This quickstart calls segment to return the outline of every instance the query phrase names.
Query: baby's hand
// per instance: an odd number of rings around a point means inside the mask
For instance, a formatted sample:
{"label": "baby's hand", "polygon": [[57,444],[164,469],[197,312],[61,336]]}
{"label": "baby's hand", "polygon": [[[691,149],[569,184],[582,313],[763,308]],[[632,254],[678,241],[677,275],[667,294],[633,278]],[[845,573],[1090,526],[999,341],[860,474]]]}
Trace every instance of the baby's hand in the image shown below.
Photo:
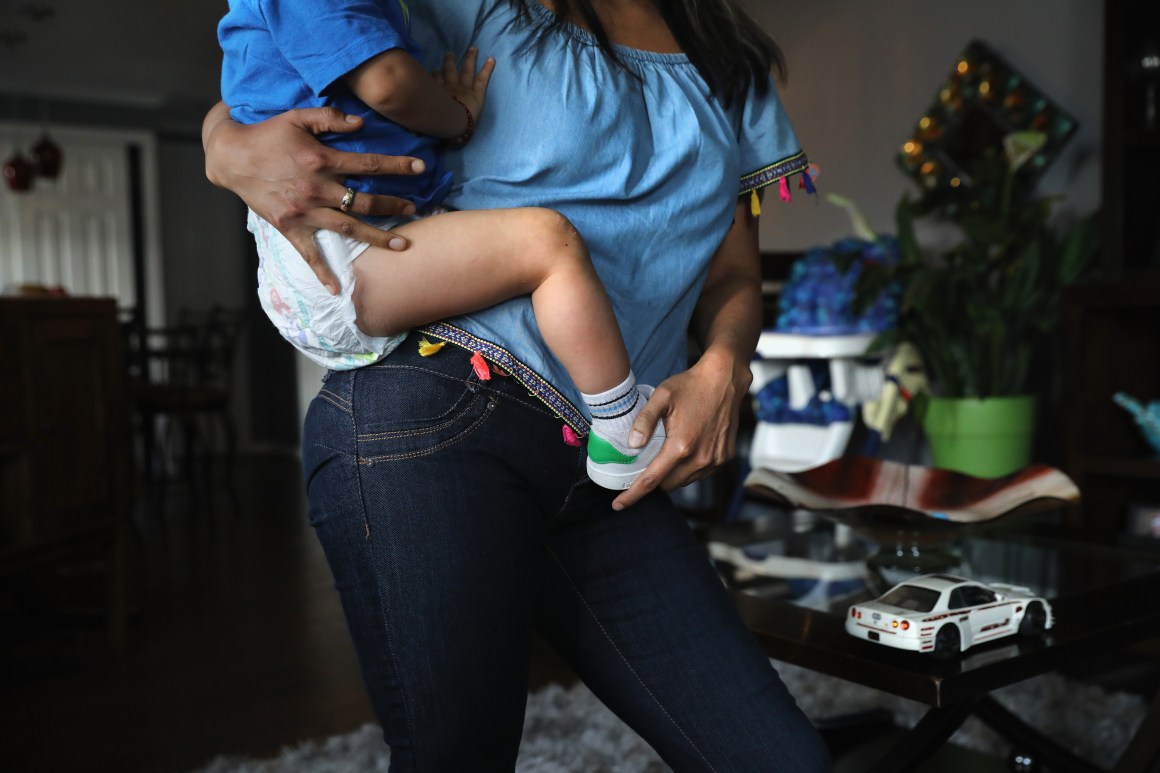
{"label": "baby's hand", "polygon": [[488,57],[476,73],[478,50],[473,46],[468,49],[461,65],[457,67],[454,54],[450,52],[445,53],[443,69],[433,72],[435,79],[442,84],[449,94],[464,104],[471,114],[474,121],[478,123],[483,107],[490,78],[495,66],[495,59]]}

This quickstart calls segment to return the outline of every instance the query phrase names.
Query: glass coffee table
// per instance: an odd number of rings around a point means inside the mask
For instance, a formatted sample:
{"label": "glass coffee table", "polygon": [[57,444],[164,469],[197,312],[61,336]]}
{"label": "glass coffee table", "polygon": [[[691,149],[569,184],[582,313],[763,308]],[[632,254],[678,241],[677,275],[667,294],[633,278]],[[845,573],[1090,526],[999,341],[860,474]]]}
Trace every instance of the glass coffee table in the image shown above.
{"label": "glass coffee table", "polygon": [[[822,518],[815,520],[800,515],[795,525],[791,515],[709,526],[703,537],[719,565],[742,616],[770,657],[929,705],[922,719],[869,771],[900,773],[914,769],[948,739],[970,714],[978,718],[1053,770],[1085,772],[1105,770],[1075,755],[1041,733],[989,696],[992,691],[1047,672],[1106,659],[1110,667],[1125,647],[1160,637],[1160,551],[1058,539],[1050,528],[1007,520],[1002,526],[976,527],[944,544],[920,546],[927,554],[915,563],[981,581],[1026,586],[1052,603],[1056,625],[1041,637],[1012,636],[976,645],[949,662],[882,646],[847,635],[844,626],[849,605],[875,597],[892,584],[914,575],[902,551],[896,567],[883,564],[881,547],[856,538]],[[1160,757],[1160,703],[1157,699],[1113,771],[1144,771]]]}

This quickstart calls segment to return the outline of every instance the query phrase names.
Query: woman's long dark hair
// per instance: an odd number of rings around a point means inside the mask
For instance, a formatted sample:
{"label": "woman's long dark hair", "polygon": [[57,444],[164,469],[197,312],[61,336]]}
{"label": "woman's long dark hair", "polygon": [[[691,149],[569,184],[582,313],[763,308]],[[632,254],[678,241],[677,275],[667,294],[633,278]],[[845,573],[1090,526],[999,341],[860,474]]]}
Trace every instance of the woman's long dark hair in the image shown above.
{"label": "woman's long dark hair", "polygon": [[[707,83],[713,94],[727,106],[745,95],[751,86],[764,96],[768,88],[768,76],[773,71],[784,79],[786,68],[783,54],[772,38],[733,0],[653,0],[677,42]],[[556,26],[573,17],[579,19],[591,30],[603,51],[615,61],[621,62],[590,0],[554,0]],[[530,18],[528,5],[540,0],[510,0],[524,18]]]}

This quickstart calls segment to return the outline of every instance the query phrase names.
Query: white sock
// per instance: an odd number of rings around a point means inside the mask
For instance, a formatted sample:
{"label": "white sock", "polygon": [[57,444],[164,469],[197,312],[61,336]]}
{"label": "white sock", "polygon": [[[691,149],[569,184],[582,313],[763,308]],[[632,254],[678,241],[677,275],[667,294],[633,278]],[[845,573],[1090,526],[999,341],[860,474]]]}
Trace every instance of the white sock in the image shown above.
{"label": "white sock", "polygon": [[647,398],[638,390],[634,373],[630,371],[624,382],[614,388],[598,394],[580,393],[592,416],[592,431],[609,442],[621,452],[630,455],[640,452],[628,445],[628,436],[637,417],[647,402]]}

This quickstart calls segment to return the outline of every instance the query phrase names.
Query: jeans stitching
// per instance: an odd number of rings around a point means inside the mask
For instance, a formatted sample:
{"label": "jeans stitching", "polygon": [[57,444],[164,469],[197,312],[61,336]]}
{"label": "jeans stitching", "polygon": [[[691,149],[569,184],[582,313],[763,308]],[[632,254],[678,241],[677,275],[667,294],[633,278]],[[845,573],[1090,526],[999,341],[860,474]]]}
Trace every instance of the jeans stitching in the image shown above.
{"label": "jeans stitching", "polygon": [[354,406],[347,402],[333,392],[322,390],[315,396],[324,400],[344,413],[350,414],[350,416],[354,416]]}
{"label": "jeans stitching", "polygon": [[[510,395],[493,388],[487,388],[488,393],[511,401],[517,404],[551,418],[563,420],[557,412],[549,409],[535,393],[528,391],[527,395],[534,403],[517,395]],[[384,370],[389,369],[410,370],[456,381],[464,380],[458,376],[453,376],[435,369],[406,364],[396,364],[388,362],[381,362],[371,365],[365,366],[364,370]]]}
{"label": "jeans stitching", "polygon": [[[375,586],[375,597],[378,607],[378,618],[383,628],[382,632],[386,642],[386,667],[397,681],[400,699],[408,734],[413,740],[416,736],[413,702],[406,682],[397,665],[397,650],[392,633],[393,627],[388,624],[390,605],[377,580]],[[367,497],[363,488],[363,478],[361,472],[355,476],[355,484],[358,488],[358,501],[360,501],[365,539],[364,545],[370,557],[371,564],[378,566],[386,565],[392,568],[392,578],[394,585],[399,586],[399,579],[393,568],[397,568],[398,562],[392,560],[385,564],[379,561],[377,541],[371,533],[370,519],[368,515]],[[350,422],[350,434],[357,438],[357,421],[354,410],[354,403],[325,389],[319,391],[318,395],[348,414]],[[413,758],[417,755],[413,746],[411,752]],[[361,374],[356,373],[353,377],[358,378]],[[376,571],[376,580],[381,578]],[[355,386],[351,384],[351,392]]]}
{"label": "jeans stitching", "polygon": [[331,404],[348,415],[353,415],[353,411],[351,405],[333,393],[322,389],[316,396]]}
{"label": "jeans stitching", "polygon": [[[436,432],[445,428],[456,421],[470,409],[470,404],[456,416],[441,424],[431,428],[411,430],[402,430],[385,432],[361,434],[356,439],[367,441],[394,438],[413,437]],[[487,390],[488,394],[511,402],[518,406],[523,407],[550,418],[556,418],[554,414],[522,399],[517,396],[509,395],[493,390]]]}
{"label": "jeans stitching", "polygon": [[[386,666],[399,686],[399,696],[408,735],[413,739],[419,734],[415,729],[415,713],[406,680],[398,668],[398,650],[394,644],[393,627],[390,623],[390,603],[382,589],[382,575],[375,571],[375,596],[378,606],[378,619],[383,628],[383,636],[386,643]],[[363,527],[365,531],[365,544],[372,566],[390,566],[394,586],[399,587],[398,562],[393,561],[394,555],[388,555],[392,560],[384,564],[379,561],[378,541],[371,533],[369,512],[367,505],[367,494],[364,489],[362,472],[356,467],[355,481],[358,488],[358,500],[362,504]],[[357,454],[358,422],[354,412],[354,401],[350,401],[350,434],[355,436],[355,461],[357,462]],[[392,541],[387,539],[385,547],[387,554],[391,554]],[[351,381],[351,393],[354,393],[355,384]],[[355,381],[362,374],[354,374]],[[415,753],[415,748],[412,744],[412,757]]]}
{"label": "jeans stitching", "polygon": [[[398,659],[394,638],[391,634],[392,628],[387,622],[390,618],[387,601],[384,593],[379,590],[379,583],[375,582],[375,596],[378,603],[379,619],[383,624],[383,635],[386,639],[387,659],[387,667],[393,674],[397,681],[408,734],[414,740],[416,736],[414,711],[411,705],[411,696],[408,692],[406,681],[396,665]],[[383,565],[378,559],[377,541],[371,536],[370,521],[367,517],[367,498],[363,492],[362,475],[358,475],[358,497],[362,502],[363,522],[367,530],[367,549],[370,555],[371,563],[377,566]],[[401,584],[397,575],[393,577],[396,588]],[[385,564],[393,567],[399,564],[395,561]],[[411,751],[414,757],[416,751],[413,743]]]}
{"label": "jeans stitching", "polygon": [[589,432],[589,424],[582,414],[568,399],[537,372],[523,363],[506,349],[490,341],[475,336],[462,329],[443,322],[437,322],[418,329],[425,334],[447,341],[468,352],[477,351],[487,359],[504,368],[540,402],[551,409],[555,415],[583,436]]}
{"label": "jeans stitching", "polygon": [[717,773],[712,764],[666,708],[648,686],[613,639],[575,582],[554,550],[548,546],[547,551],[557,565],[590,616],[600,629],[604,636],[628,669],[655,704],[664,714],[710,770]]}
{"label": "jeans stitching", "polygon": [[[592,482],[585,473],[583,478],[577,480],[572,484],[564,498],[561,506],[555,514],[555,518],[558,519],[568,510],[571,504],[573,496],[579,488]],[[586,454],[582,456],[577,455],[577,462],[575,465],[578,474],[584,468],[587,457]]]}
{"label": "jeans stitching", "polygon": [[353,407],[352,401],[333,391],[325,387],[321,387],[318,394],[327,394],[333,397],[341,403],[349,407]]}
{"label": "jeans stitching", "polygon": [[[557,414],[543,408],[537,403],[531,403],[517,395],[510,395],[493,389],[488,391],[498,397],[512,402],[519,406],[533,411],[553,419],[559,418]],[[529,396],[534,398],[534,394]]]}
{"label": "jeans stitching", "polygon": [[370,465],[381,462],[401,461],[423,457],[435,453],[459,442],[480,428],[490,416],[495,406],[495,402],[489,402],[486,412],[477,419],[472,425],[456,436],[429,448],[404,454],[391,454],[357,458],[359,465]]}
{"label": "jeans stitching", "polygon": [[364,370],[410,370],[455,381],[462,381],[465,379],[460,376],[455,376],[430,367],[420,367],[415,365],[384,362],[380,362],[372,365],[364,366]]}
{"label": "jeans stitching", "polygon": [[474,398],[470,403],[455,415],[442,423],[428,428],[408,430],[401,430],[359,434],[355,439],[361,441],[380,440],[395,438],[414,437],[436,433],[455,423],[461,419],[464,414],[468,413],[475,402]]}

